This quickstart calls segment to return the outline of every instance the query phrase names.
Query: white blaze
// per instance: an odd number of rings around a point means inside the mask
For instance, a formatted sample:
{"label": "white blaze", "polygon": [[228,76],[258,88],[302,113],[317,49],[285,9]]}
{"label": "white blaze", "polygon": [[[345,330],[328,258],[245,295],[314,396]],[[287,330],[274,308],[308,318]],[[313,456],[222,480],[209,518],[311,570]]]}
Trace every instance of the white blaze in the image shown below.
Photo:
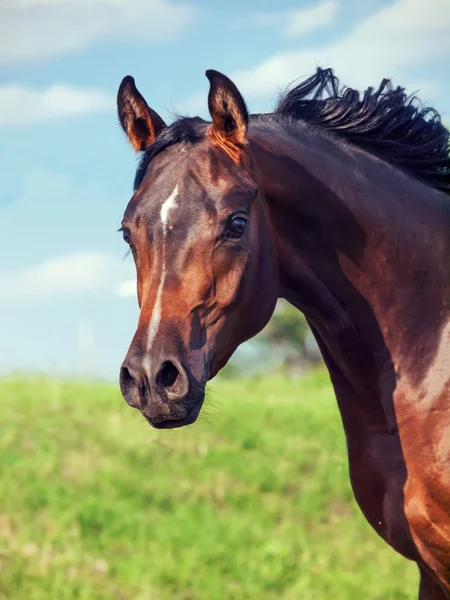
{"label": "white blaze", "polygon": [[150,349],[158,329],[161,317],[161,301],[166,273],[166,266],[165,262],[166,258],[166,246],[167,224],[170,211],[173,210],[176,205],[176,201],[178,194],[178,184],[176,186],[171,194],[163,204],[161,208],[160,215],[162,226],[162,263],[160,279],[155,302],[149,325],[148,334],[148,349]]}

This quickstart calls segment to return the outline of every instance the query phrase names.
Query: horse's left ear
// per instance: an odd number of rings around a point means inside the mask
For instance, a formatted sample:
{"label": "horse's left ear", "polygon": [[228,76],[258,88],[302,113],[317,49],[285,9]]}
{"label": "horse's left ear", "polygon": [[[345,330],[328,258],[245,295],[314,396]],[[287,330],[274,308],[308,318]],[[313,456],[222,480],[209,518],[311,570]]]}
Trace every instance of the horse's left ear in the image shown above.
{"label": "horse's left ear", "polygon": [[131,144],[136,151],[142,151],[155,141],[156,137],[165,126],[163,119],[152,109],[148,106],[145,100],[138,90],[135,84],[134,78],[130,76],[126,76],[122,81],[118,91],[117,99],[118,113],[120,122]]}
{"label": "horse's left ear", "polygon": [[212,125],[210,131],[212,137],[237,163],[240,159],[243,149],[247,142],[247,131],[249,118],[247,108],[244,99],[235,85],[228,77],[214,70],[206,70],[206,76],[210,83],[210,88],[208,98],[208,106],[212,121]]}

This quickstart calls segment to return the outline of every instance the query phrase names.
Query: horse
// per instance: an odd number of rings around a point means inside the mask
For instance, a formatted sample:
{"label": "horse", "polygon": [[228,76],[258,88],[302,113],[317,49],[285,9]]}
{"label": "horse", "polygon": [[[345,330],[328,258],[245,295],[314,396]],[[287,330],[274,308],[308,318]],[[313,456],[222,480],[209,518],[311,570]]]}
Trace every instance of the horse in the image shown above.
{"label": "horse", "polygon": [[357,503],[370,525],[396,552],[417,564],[420,578],[419,600],[450,599],[450,167],[449,134],[437,112],[386,79],[362,93],[340,84],[332,69],[317,69],[315,74],[285,90],[272,113],[250,114],[238,88],[227,76],[214,70],[205,71],[209,84],[207,102],[211,120],[179,116],[169,125],[145,101],[131,76],[125,76],[117,92],[119,122],[140,159],[132,196],[124,212],[120,230],[135,260],[140,313],[136,331],[119,373],[122,396],[156,429],[169,429],[194,423],[201,409],[207,382],[223,368],[238,346],[261,331],[269,321],[279,297],[285,299],[304,314],[328,369],[346,436],[350,483]]}

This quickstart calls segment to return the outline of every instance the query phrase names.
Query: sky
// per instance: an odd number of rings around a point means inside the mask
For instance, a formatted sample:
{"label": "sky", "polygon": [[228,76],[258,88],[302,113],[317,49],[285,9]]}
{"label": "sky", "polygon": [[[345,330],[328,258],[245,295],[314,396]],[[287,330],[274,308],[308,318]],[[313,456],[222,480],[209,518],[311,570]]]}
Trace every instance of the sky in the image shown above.
{"label": "sky", "polygon": [[84,374],[115,380],[138,321],[134,265],[117,230],[131,193],[137,158],[119,126],[115,105],[118,86],[125,75],[133,75],[147,102],[169,122],[173,111],[206,117],[208,84],[204,70],[214,68],[234,79],[252,112],[272,110],[280,92],[295,80],[312,74],[317,66],[332,67],[343,84],[360,89],[376,85],[386,76],[435,108],[450,122],[450,19],[449,0],[239,0],[215,1],[123,0],[0,0],[0,372],[29,371],[66,375]]}

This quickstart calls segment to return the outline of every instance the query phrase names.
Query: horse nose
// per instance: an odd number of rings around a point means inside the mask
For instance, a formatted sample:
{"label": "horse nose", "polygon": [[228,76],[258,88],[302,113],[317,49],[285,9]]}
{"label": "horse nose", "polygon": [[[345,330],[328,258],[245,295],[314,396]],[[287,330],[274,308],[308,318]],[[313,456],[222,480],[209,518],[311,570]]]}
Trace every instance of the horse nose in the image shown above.
{"label": "horse nose", "polygon": [[153,386],[156,391],[163,391],[169,400],[174,401],[181,401],[188,394],[189,388],[189,382],[187,374],[180,362],[175,359],[171,358],[161,361],[159,367],[155,370],[153,379],[152,380]]}
{"label": "horse nose", "polygon": [[168,400],[172,402],[182,401],[189,392],[189,380],[186,371],[178,360],[174,358],[167,358],[156,362],[149,356],[140,357],[133,356],[126,359],[120,369],[120,385],[122,394],[129,405],[136,408],[146,401],[145,394],[150,393],[156,394],[162,400]]}
{"label": "horse nose", "polygon": [[120,388],[123,396],[126,401],[131,407],[138,408],[140,404],[140,395],[144,393],[143,383],[138,362],[135,357],[127,357],[122,364],[120,369],[119,382]]}

